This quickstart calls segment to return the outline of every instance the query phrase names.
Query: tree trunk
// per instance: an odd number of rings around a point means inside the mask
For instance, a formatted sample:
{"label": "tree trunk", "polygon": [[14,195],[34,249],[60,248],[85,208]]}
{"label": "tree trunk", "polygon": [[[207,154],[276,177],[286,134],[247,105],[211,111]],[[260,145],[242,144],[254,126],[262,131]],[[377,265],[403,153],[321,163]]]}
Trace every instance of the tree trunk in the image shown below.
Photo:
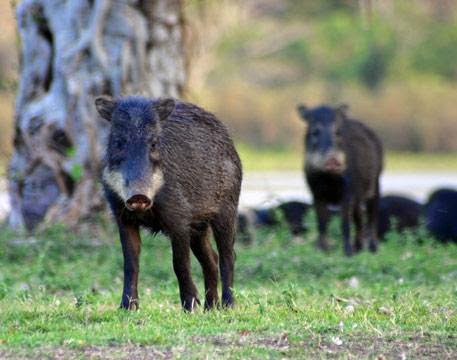
{"label": "tree trunk", "polygon": [[98,119],[93,103],[96,96],[102,94],[118,95],[140,94],[152,97],[168,96],[179,97],[182,93],[186,78],[184,46],[184,27],[181,0],[22,0],[17,9],[17,18],[22,48],[20,81],[16,104],[14,151],[9,168],[9,190],[11,202],[10,225],[15,228],[26,227],[30,230],[41,223],[61,222],[72,225],[104,207],[99,184],[101,158],[108,129],[107,123]]}

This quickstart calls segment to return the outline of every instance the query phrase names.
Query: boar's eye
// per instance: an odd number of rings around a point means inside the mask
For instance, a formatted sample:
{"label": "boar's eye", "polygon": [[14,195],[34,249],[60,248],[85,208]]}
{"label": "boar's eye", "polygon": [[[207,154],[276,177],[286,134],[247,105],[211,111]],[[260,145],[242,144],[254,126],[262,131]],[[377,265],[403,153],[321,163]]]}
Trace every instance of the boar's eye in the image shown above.
{"label": "boar's eye", "polygon": [[158,141],[156,140],[152,140],[150,143],[150,150],[151,152],[155,152],[157,150],[158,146]]}
{"label": "boar's eye", "polygon": [[158,146],[158,141],[155,140],[150,143],[149,152],[149,154],[151,161],[156,162],[159,160]]}
{"label": "boar's eye", "polygon": [[342,130],[340,129],[336,129],[335,134],[337,137],[341,137],[342,135]]}
{"label": "boar's eye", "polygon": [[312,129],[310,133],[312,137],[316,138],[317,137],[320,135],[320,130],[317,128],[313,129]]}
{"label": "boar's eye", "polygon": [[116,150],[121,150],[123,149],[125,145],[125,141],[122,139],[118,139],[120,138],[113,140],[113,145]]}
{"label": "boar's eye", "polygon": [[120,150],[121,151],[116,151],[110,152],[109,157],[109,163],[114,166],[117,166],[121,164],[125,159],[125,155],[124,151]]}

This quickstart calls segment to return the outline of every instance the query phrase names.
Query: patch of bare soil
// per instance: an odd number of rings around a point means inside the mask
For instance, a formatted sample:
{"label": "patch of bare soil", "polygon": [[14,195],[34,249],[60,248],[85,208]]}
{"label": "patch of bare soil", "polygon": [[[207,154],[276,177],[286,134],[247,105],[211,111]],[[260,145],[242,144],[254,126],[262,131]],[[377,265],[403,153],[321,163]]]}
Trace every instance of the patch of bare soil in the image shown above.
{"label": "patch of bare soil", "polygon": [[196,342],[203,344],[208,341],[215,347],[261,347],[275,351],[280,351],[283,356],[290,353],[291,357],[296,357],[298,353],[310,358],[337,358],[354,359],[367,358],[380,360],[389,359],[457,359],[457,337],[437,338],[424,335],[407,336],[399,338],[356,336],[347,337],[339,336],[324,338],[313,337],[308,340],[296,342],[290,340],[287,332],[273,337],[258,336],[247,331],[242,331],[236,336],[216,336],[208,338],[195,338]]}
{"label": "patch of bare soil", "polygon": [[26,350],[0,350],[0,359],[10,360],[47,359],[59,360],[74,359],[88,359],[92,360],[117,359],[140,359],[144,360],[155,359],[169,359],[173,358],[173,352],[168,349],[160,349],[152,346],[132,345],[118,346],[93,346],[80,349],[75,349],[64,347],[49,347]]}
{"label": "patch of bare soil", "polygon": [[[195,355],[202,356],[202,352],[210,344],[213,353],[208,355],[223,358],[227,351],[230,353],[235,349],[258,347],[269,350],[273,353],[279,352],[282,358],[295,358],[300,357],[318,359],[374,359],[378,360],[397,359],[457,359],[457,337],[438,338],[424,335],[416,335],[402,338],[372,337],[361,335],[347,338],[343,336],[326,338],[314,337],[304,341],[290,341],[288,333],[283,333],[276,336],[263,336],[247,331],[242,331],[237,334],[222,335],[207,337],[196,337],[192,338],[192,344],[197,346]],[[47,347],[25,350],[0,350],[0,359],[54,359],[58,360],[69,359],[170,359],[183,356],[187,357],[192,356],[192,349],[186,347],[166,348],[130,344],[115,346],[93,346],[80,349],[74,349],[66,347]],[[202,349],[198,349],[198,345],[202,345]]]}
{"label": "patch of bare soil", "polygon": [[410,336],[401,339],[380,337],[352,337],[349,339],[342,338],[323,341],[309,341],[304,344],[307,352],[318,357],[331,358],[371,358],[379,360],[390,359],[457,359],[457,337],[441,338],[432,338],[428,336]]}

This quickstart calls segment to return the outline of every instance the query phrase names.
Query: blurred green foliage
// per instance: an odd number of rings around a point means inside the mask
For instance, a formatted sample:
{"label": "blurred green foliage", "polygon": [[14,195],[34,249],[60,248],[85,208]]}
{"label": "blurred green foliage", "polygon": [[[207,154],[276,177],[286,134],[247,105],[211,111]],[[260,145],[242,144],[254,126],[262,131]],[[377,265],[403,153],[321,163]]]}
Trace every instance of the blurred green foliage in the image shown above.
{"label": "blurred green foliage", "polygon": [[[291,0],[283,2],[282,12],[267,7],[264,13],[256,13],[256,17],[231,29],[220,39],[218,47],[219,55],[227,59],[236,57],[241,63],[244,59],[239,56],[249,56],[252,42],[275,34],[267,34],[262,19],[290,26],[301,22],[304,26],[302,35],[283,39],[282,43],[277,45],[277,51],[265,53],[264,58],[278,58],[289,63],[300,66],[311,77],[339,82],[354,81],[365,85],[369,88],[374,88],[391,75],[401,65],[404,76],[425,75],[438,76],[447,81],[456,81],[457,67],[455,60],[457,56],[457,20],[454,14],[457,4],[452,6],[452,13],[445,19],[433,14],[433,3],[427,9],[422,1],[406,5],[400,1],[387,1],[389,5],[382,14],[375,11],[369,19],[364,19],[356,5],[351,5],[341,1],[300,1]],[[412,9],[423,7],[420,14]]]}
{"label": "blurred green foliage", "polygon": [[[311,106],[326,102],[335,105],[344,101],[351,106],[351,114],[366,122],[379,133],[388,149],[414,151],[457,151],[457,142],[451,140],[457,136],[457,109],[453,108],[457,100],[457,46],[457,3],[419,0],[414,2],[399,0],[371,1],[371,11],[362,7],[368,1],[327,1],[272,0],[199,2],[205,9],[204,25],[198,28],[204,46],[192,63],[191,71],[199,75],[198,87],[190,78],[190,98],[219,114],[229,125],[238,141],[254,146],[298,148],[302,146],[302,124],[296,116],[295,107],[298,102],[305,102]],[[198,17],[190,10],[189,18],[198,24]]]}
{"label": "blurred green foliage", "polygon": [[[280,170],[289,171],[298,171],[303,169],[303,160],[304,156],[303,151],[279,147],[258,148],[241,143],[238,143],[236,147],[241,159],[244,171],[276,171]],[[457,163],[455,154],[451,153],[432,153],[400,152],[388,151],[385,155],[385,169],[390,172],[423,172],[427,171],[440,172],[453,172],[457,171]]]}
{"label": "blurred green foliage", "polygon": [[410,64],[414,71],[421,73],[425,73],[439,76],[444,80],[454,82],[457,78],[457,67],[456,63],[457,55],[457,24],[454,20],[453,22],[433,23],[427,30],[417,46],[411,49],[410,58]]}
{"label": "blurred green foliage", "polygon": [[335,13],[322,20],[317,29],[316,39],[313,43],[316,48],[314,52],[315,69],[322,77],[331,81],[357,81],[370,88],[376,88],[387,74],[389,66],[392,62],[395,55],[395,34],[389,26],[378,18],[374,19],[368,28],[362,24],[361,19],[352,15],[341,13]]}

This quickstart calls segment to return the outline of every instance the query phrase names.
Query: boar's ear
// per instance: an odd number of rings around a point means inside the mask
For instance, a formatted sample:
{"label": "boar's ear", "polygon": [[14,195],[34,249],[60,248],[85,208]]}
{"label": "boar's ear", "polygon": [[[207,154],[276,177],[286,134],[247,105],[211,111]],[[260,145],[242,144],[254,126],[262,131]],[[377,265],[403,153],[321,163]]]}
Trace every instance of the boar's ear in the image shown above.
{"label": "boar's ear", "polygon": [[302,118],[303,120],[308,121],[310,120],[310,113],[308,108],[303,104],[299,104],[297,107],[297,111]]}
{"label": "boar's ear", "polygon": [[166,98],[165,99],[161,99],[158,103],[154,105],[154,109],[158,115],[160,120],[166,120],[171,114],[175,108],[176,104],[175,100],[171,98]]}
{"label": "boar's ear", "polygon": [[349,105],[345,104],[338,105],[335,109],[336,112],[340,117],[345,118],[347,117],[347,113],[349,109]]}
{"label": "boar's ear", "polygon": [[100,96],[95,99],[95,106],[98,112],[102,118],[108,121],[111,121],[112,114],[115,107],[115,101],[111,98],[107,96]]}

